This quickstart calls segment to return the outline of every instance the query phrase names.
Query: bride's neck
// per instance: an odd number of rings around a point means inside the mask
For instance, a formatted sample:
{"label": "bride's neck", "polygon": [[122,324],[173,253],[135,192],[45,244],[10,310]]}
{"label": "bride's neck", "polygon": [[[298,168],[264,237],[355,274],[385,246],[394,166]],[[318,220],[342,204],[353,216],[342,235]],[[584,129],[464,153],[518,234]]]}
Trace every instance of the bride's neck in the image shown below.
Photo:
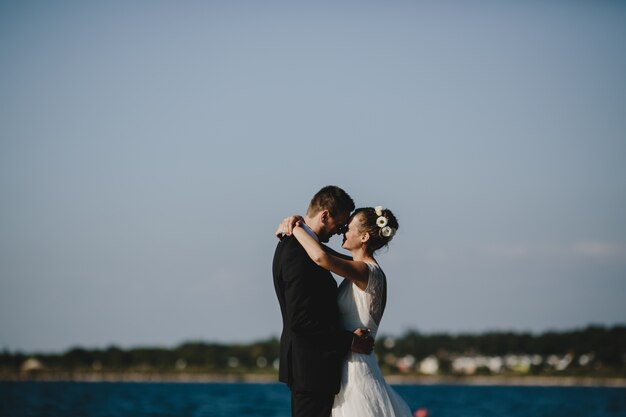
{"label": "bride's neck", "polygon": [[368,253],[364,248],[359,248],[351,251],[352,256],[353,260],[357,261],[368,262],[375,262],[374,258],[373,258],[372,254]]}

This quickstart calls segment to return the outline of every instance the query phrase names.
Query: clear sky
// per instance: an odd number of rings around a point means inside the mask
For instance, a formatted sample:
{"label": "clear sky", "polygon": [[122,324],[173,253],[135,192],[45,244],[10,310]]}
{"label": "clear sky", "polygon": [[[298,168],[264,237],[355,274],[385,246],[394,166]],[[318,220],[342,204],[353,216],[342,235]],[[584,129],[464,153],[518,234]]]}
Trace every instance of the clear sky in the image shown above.
{"label": "clear sky", "polygon": [[401,226],[389,249],[377,257],[389,279],[389,301],[380,333],[398,336],[410,328],[425,332],[540,331],[578,328],[591,324],[611,325],[626,322],[626,5],[617,1],[387,1],[256,2],[236,1],[0,2],[0,350],[59,351],[75,346],[93,347],[174,346],[185,341],[247,342],[279,335],[281,323],[270,274],[276,224],[286,215],[304,212],[312,195],[325,184],[338,184],[348,191],[358,205],[383,205],[395,211]]}

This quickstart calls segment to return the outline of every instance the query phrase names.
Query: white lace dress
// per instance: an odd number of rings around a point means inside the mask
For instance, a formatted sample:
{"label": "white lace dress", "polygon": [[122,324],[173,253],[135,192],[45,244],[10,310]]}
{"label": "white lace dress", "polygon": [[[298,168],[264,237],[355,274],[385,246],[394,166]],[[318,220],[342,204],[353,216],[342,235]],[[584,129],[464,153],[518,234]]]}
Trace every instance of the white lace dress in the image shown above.
{"label": "white lace dress", "polygon": [[[369,355],[350,353],[343,364],[341,387],[340,392],[336,395],[332,411],[332,417],[413,417],[410,409],[404,401],[385,381],[378,365],[374,352]],[[369,280],[365,292],[349,281],[345,279],[338,288],[338,303],[344,328],[351,331],[357,328],[370,328],[372,338],[376,335],[386,301],[386,283],[384,274],[378,265],[368,263],[369,271]]]}

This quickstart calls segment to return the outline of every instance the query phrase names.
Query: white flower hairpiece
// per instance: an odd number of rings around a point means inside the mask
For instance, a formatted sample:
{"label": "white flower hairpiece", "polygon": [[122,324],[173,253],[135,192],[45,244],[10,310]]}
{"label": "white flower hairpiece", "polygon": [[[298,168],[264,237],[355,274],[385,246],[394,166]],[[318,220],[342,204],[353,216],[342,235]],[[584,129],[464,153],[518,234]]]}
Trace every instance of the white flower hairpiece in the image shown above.
{"label": "white flower hairpiece", "polygon": [[382,236],[390,238],[395,234],[395,230],[392,228],[388,226],[386,226],[381,229]]}
{"label": "white flower hairpiece", "polygon": [[382,216],[379,216],[376,221],[376,223],[379,227],[383,228],[383,227],[387,226],[388,221],[386,217]]}
{"label": "white flower hairpiece", "polygon": [[395,233],[395,229],[389,226],[388,225],[388,219],[383,215],[383,211],[386,209],[382,206],[376,206],[374,209],[376,214],[378,217],[376,221],[377,226],[381,228],[381,232],[382,236],[386,237],[391,239]]}

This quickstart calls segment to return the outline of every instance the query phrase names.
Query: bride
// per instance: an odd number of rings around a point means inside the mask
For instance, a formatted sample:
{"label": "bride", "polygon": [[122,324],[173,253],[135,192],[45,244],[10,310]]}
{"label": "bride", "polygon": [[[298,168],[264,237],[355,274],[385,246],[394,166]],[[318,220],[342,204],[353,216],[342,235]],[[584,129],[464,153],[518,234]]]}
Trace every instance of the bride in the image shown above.
{"label": "bride", "polygon": [[[293,234],[312,260],[319,266],[345,278],[338,288],[338,304],[344,329],[367,328],[373,338],[376,334],[386,305],[387,286],[385,275],[373,256],[376,251],[389,243],[398,229],[397,219],[390,210],[379,206],[374,208],[369,207],[356,209],[350,218],[347,229],[344,234],[342,247],[350,251],[353,259],[343,257],[322,246],[300,216],[293,216],[285,219],[278,229]],[[373,351],[369,354],[350,353],[344,361],[343,366],[340,392],[336,395],[332,410],[332,417],[412,417],[411,411],[408,406],[396,392],[385,382]]]}

